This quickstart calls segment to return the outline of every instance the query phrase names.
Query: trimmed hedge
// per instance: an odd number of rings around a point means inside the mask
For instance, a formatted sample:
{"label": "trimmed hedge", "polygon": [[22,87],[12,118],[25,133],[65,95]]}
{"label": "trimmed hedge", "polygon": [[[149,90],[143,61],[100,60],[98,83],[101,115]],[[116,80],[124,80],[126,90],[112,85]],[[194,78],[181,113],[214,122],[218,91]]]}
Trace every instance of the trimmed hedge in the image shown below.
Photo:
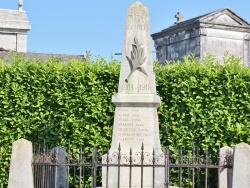
{"label": "trimmed hedge", "polygon": [[[72,60],[67,63],[60,62],[55,57],[47,61],[25,59],[20,56],[13,56],[12,63],[8,63],[0,59],[0,138],[0,187],[7,187],[8,172],[11,148],[11,143],[20,138],[24,138],[40,144],[45,139],[48,144],[66,146],[69,140],[74,151],[78,151],[79,146],[83,145],[86,153],[90,153],[93,146],[97,146],[99,152],[106,151],[111,141],[114,108],[111,102],[111,96],[117,92],[119,76],[119,62],[112,60],[108,62],[102,58],[94,60],[88,58],[84,61]],[[240,142],[250,142],[250,69],[239,64],[240,60],[232,56],[225,56],[225,65],[220,65],[210,56],[201,63],[191,56],[186,56],[182,63],[178,62],[174,63],[168,62],[164,65],[155,64],[155,68],[157,83],[157,91],[162,100],[162,104],[159,110],[159,119],[161,142],[163,146],[168,146],[173,153],[180,147],[187,151],[191,149],[194,144],[202,149],[207,149],[217,153],[217,145],[225,145],[232,146]]]}
{"label": "trimmed hedge", "polygon": [[89,60],[84,61],[72,60],[67,64],[60,62],[56,59],[52,59],[48,61],[33,61],[24,59],[19,56],[14,56],[11,64],[2,62],[0,68],[0,138],[0,187],[6,187],[11,149],[11,143],[20,138],[25,138],[35,143],[43,143],[44,138],[47,144],[54,146],[59,145],[67,147],[69,140],[73,151],[77,151],[82,144],[86,153],[91,153],[93,146],[97,146],[100,152],[102,148],[106,149],[110,142],[111,138],[111,131],[114,113],[114,108],[110,102],[111,96],[117,92],[119,71],[119,63],[115,61],[108,63],[103,59],[99,59],[93,62]]}
{"label": "trimmed hedge", "polygon": [[241,65],[239,59],[233,56],[226,55],[224,59],[224,65],[219,64],[212,56],[208,56],[202,63],[192,56],[184,57],[183,63],[168,64],[164,66],[157,65],[155,69],[157,81],[157,89],[162,100],[162,104],[159,111],[160,131],[162,144],[169,146],[174,153],[178,147],[182,147],[190,152],[193,146],[199,146],[200,149],[217,152],[218,146],[232,146],[238,143],[243,142],[250,143],[250,69]]}

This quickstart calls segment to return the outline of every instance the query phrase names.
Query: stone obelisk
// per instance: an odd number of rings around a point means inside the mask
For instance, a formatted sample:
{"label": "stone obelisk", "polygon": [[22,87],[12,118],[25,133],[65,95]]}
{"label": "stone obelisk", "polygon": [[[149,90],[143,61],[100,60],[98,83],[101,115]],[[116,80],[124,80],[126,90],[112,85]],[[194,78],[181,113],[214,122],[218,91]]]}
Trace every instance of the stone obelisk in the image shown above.
{"label": "stone obelisk", "polygon": [[[142,142],[144,146],[144,152],[152,155],[153,149],[154,147],[155,156],[162,154],[159,137],[159,131],[157,109],[160,104],[160,98],[156,95],[155,76],[153,70],[153,63],[151,55],[152,54],[150,42],[150,31],[148,10],[143,4],[136,2],[129,6],[127,10],[125,32],[120,74],[119,81],[119,86],[118,93],[112,96],[112,101],[115,106],[115,114],[113,127],[112,142],[111,147],[109,152],[110,156],[118,151],[119,143],[121,148],[121,153],[126,156],[129,156],[131,147],[133,156],[141,152]],[[145,167],[143,175],[143,187],[146,188],[153,187],[153,183],[152,168]],[[108,187],[113,188],[118,187],[117,185],[118,181],[117,168],[114,167],[109,169],[108,180]],[[119,182],[121,188],[129,188],[129,183],[128,168],[122,167]],[[140,169],[133,169],[132,176],[132,187],[137,188],[141,187],[141,176]],[[164,183],[164,174],[162,169],[157,171],[157,174],[155,178],[155,187],[163,187]],[[106,187],[106,177],[105,170],[103,170],[103,187]],[[111,160],[116,162],[116,159]]]}

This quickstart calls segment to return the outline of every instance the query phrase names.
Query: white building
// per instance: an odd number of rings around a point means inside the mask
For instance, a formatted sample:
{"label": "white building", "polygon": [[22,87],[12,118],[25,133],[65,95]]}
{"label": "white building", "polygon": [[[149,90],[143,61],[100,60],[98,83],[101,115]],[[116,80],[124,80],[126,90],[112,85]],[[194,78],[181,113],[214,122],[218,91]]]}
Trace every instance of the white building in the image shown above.
{"label": "white building", "polygon": [[19,10],[14,10],[0,9],[0,51],[8,51],[23,52],[27,52],[27,33],[31,28],[31,27],[27,18],[25,11],[22,10],[22,3],[23,2],[19,1]]}
{"label": "white building", "polygon": [[[242,18],[235,14],[234,12],[227,8],[226,8],[200,16],[184,21],[179,20],[173,25],[159,32],[152,34],[153,39],[155,43],[155,47],[157,52],[157,58],[162,64],[166,60],[181,60],[183,56],[188,54],[193,53],[199,58],[203,59],[207,54],[213,54],[218,60],[222,60],[225,52],[241,57],[244,64],[250,66],[250,24]],[[175,16],[181,19],[180,13]]]}

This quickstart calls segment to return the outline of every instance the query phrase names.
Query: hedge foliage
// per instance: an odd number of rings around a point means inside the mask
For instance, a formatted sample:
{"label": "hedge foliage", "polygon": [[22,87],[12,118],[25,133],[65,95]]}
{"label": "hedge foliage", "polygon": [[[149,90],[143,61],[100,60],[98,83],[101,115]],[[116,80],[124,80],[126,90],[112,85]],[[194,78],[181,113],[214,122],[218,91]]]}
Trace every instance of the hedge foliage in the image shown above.
{"label": "hedge foliage", "polygon": [[105,151],[111,140],[111,131],[114,113],[114,108],[110,102],[111,96],[117,92],[117,82],[119,74],[119,62],[113,61],[108,63],[101,58],[93,62],[89,60],[83,61],[78,60],[73,60],[67,63],[60,62],[55,58],[48,61],[33,61],[27,60],[19,56],[14,56],[11,64],[2,62],[0,68],[0,172],[0,187],[7,187],[5,184],[7,181],[11,147],[11,143],[20,138],[25,138],[35,143],[43,143],[44,138],[47,144],[54,146],[59,145],[66,147],[69,141],[73,150],[79,150],[81,144],[84,148],[86,153],[91,153],[94,145],[100,149],[104,147]]}
{"label": "hedge foliage", "polygon": [[161,139],[163,144],[170,147],[171,151],[176,151],[176,148],[182,147],[190,151],[193,146],[198,146],[203,150],[207,149],[216,153],[218,146],[233,146],[238,143],[243,142],[250,143],[250,69],[241,65],[239,59],[230,55],[225,55],[224,60],[224,65],[219,64],[212,56],[208,56],[202,63],[190,55],[184,58],[182,63],[168,64],[164,66],[156,66],[157,89],[162,101],[162,104],[159,112]]}
{"label": "hedge foliage", "polygon": [[[69,139],[73,150],[77,151],[80,145],[84,146],[85,152],[90,152],[95,144],[100,151],[107,149],[111,141],[112,128],[114,113],[114,108],[111,102],[111,96],[117,92],[120,64],[115,60],[107,61],[102,58],[94,60],[88,57],[86,61],[75,60],[65,63],[53,58],[47,61],[41,60],[29,60],[19,56],[13,56],[11,65],[4,60],[0,60],[0,187],[7,187],[7,183],[11,146],[12,142],[20,138],[24,138],[40,144],[44,139],[51,145],[67,146]],[[195,145],[203,149],[207,149],[217,153],[217,145],[226,146],[232,146],[240,142],[250,142],[250,69],[239,64],[240,60],[232,56],[225,56],[225,65],[218,64],[215,59],[209,56],[202,63],[191,56],[187,56],[180,62],[168,62],[164,65],[155,64],[155,68],[157,83],[157,91],[161,98],[162,104],[159,110],[159,122],[162,146],[169,146],[172,152],[176,152],[179,147],[189,150]]]}

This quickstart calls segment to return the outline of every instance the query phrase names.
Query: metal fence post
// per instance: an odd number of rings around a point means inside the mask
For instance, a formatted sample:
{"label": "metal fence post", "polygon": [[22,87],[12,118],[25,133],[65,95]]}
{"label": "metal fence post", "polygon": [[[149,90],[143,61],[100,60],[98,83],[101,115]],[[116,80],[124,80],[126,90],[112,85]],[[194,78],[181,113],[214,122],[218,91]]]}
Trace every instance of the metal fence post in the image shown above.
{"label": "metal fence post", "polygon": [[165,173],[165,183],[164,187],[167,188],[169,188],[169,169],[170,171],[169,166],[169,157],[170,153],[168,148],[166,146],[165,157],[164,161],[165,165],[164,163]]}
{"label": "metal fence post", "polygon": [[92,163],[92,188],[96,188],[97,171],[97,151],[96,147],[93,148]]}

